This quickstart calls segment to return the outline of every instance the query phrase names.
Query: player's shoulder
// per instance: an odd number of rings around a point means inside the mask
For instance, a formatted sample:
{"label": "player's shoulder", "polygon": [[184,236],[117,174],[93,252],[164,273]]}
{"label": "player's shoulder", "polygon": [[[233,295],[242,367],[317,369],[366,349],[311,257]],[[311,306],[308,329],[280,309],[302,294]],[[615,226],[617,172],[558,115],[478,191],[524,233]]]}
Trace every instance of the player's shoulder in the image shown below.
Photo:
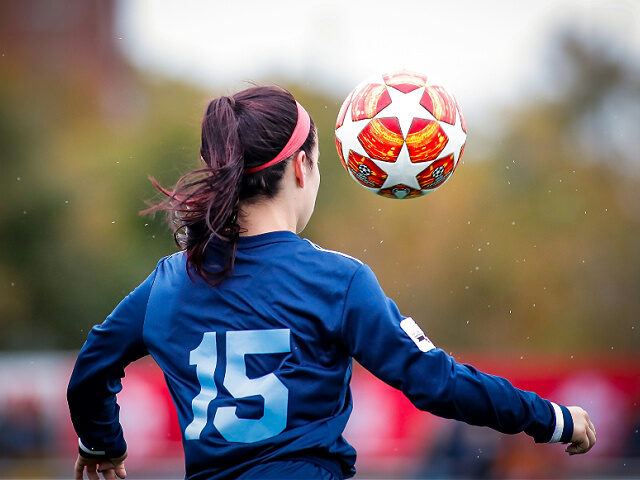
{"label": "player's shoulder", "polygon": [[160,266],[167,263],[172,265],[178,263],[184,262],[186,258],[186,250],[180,250],[176,252],[160,258],[157,265]]}
{"label": "player's shoulder", "polygon": [[171,254],[163,257],[158,260],[156,267],[156,271],[178,271],[184,269],[186,263],[187,255],[185,250],[181,250]]}
{"label": "player's shoulder", "polygon": [[317,244],[307,239],[304,239],[306,251],[311,255],[316,257],[329,264],[333,267],[342,267],[348,270],[355,271],[363,265],[362,261],[348,254],[338,251],[324,248]]}

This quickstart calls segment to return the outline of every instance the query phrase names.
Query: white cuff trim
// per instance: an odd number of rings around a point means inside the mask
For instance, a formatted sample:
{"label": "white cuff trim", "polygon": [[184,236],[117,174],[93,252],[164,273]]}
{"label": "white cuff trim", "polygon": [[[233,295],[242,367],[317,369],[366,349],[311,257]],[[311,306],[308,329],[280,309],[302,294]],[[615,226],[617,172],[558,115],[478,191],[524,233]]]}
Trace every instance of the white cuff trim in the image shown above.
{"label": "white cuff trim", "polygon": [[548,443],[554,443],[559,442],[562,436],[564,428],[564,419],[563,414],[561,409],[558,405],[553,402],[550,402],[553,407],[555,414],[555,428],[552,436]]}
{"label": "white cuff trim", "polygon": [[91,450],[84,445],[80,438],[78,440],[79,444],[79,448],[86,453],[94,455],[106,455],[106,452],[104,451]]}

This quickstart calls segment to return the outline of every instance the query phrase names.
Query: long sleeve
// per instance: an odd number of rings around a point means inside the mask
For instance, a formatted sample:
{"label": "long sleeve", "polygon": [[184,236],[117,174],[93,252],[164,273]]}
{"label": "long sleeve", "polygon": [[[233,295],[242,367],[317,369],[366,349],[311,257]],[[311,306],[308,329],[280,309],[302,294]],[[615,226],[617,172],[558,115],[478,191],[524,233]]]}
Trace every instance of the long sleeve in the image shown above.
{"label": "long sleeve", "polygon": [[402,316],[395,305],[382,291],[374,274],[366,265],[362,265],[352,279],[344,306],[342,332],[343,340],[347,348],[356,360],[380,379],[403,392],[417,408],[442,417],[460,420],[470,424],[487,426],[504,433],[524,432],[533,437],[536,442],[566,442],[570,440],[573,430],[571,415],[567,409],[542,398],[535,393],[517,389],[506,379],[481,372],[469,365],[458,363],[441,349],[436,348],[412,319]]}
{"label": "long sleeve", "polygon": [[78,356],[68,387],[67,396],[72,422],[78,435],[81,454],[88,457],[98,457],[115,458],[122,456],[127,449],[119,419],[119,407],[116,401],[116,395],[122,388],[121,379],[124,375],[124,368],[130,363],[146,355],[147,351],[142,338],[142,331],[148,299],[155,276],[155,270],[151,275],[122,301],[102,324],[93,327]]}

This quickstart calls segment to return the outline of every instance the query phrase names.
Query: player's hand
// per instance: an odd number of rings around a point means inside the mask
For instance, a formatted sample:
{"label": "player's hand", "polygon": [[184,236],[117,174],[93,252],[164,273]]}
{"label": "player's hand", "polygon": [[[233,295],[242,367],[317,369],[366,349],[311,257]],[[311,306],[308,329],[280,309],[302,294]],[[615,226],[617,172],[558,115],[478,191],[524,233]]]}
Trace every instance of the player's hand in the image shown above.
{"label": "player's hand", "polygon": [[565,449],[570,455],[586,453],[588,451],[593,447],[596,442],[596,430],[586,411],[580,407],[574,406],[568,408],[573,420],[574,427],[570,445]]}
{"label": "player's hand", "polygon": [[117,480],[117,478],[124,479],[126,476],[126,472],[124,464],[124,460],[125,455],[120,459],[112,461],[110,460],[88,459],[79,455],[75,465],[74,474],[74,480],[83,480],[83,474],[86,468],[87,476],[89,480],[100,480],[100,472],[105,480]]}

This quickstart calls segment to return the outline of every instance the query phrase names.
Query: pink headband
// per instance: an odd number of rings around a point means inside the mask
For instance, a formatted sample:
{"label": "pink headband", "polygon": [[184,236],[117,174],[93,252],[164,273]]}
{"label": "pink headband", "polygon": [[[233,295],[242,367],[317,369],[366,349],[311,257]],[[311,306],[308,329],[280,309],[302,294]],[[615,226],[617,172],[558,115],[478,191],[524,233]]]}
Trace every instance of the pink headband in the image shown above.
{"label": "pink headband", "polygon": [[289,140],[280,153],[272,160],[264,164],[244,170],[244,174],[248,174],[263,170],[288,158],[302,146],[308,137],[310,129],[310,119],[309,115],[303,107],[296,101],[298,117],[297,119],[297,123]]}

